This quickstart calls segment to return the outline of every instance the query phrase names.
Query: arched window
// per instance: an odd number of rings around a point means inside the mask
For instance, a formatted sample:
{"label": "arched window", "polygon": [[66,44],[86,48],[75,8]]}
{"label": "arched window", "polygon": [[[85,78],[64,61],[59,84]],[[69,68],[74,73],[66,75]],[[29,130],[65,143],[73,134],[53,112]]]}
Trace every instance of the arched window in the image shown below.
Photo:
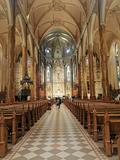
{"label": "arched window", "polygon": [[73,62],[73,81],[75,81],[75,64]]}
{"label": "arched window", "polygon": [[51,67],[47,66],[46,73],[46,78],[47,82],[50,82],[50,68]]}
{"label": "arched window", "polygon": [[120,87],[120,67],[119,56],[119,52],[118,43],[116,43],[115,42],[114,47],[115,51],[114,49],[115,53],[116,65],[117,78],[118,82],[119,89]]}
{"label": "arched window", "polygon": [[77,70],[75,62],[73,65],[73,80],[75,83],[77,75]]}
{"label": "arched window", "polygon": [[7,61],[4,54],[4,50],[2,45],[0,42],[0,92],[1,90],[4,91],[7,84]]}
{"label": "arched window", "polygon": [[44,64],[42,62],[41,69],[41,82],[43,85],[44,81]]}
{"label": "arched window", "polygon": [[70,66],[67,66],[67,81],[70,81],[71,80],[70,71]]}
{"label": "arched window", "polygon": [[3,69],[2,62],[2,55],[3,57],[2,52],[2,45],[0,43],[0,90],[1,92],[2,80],[2,67]]}

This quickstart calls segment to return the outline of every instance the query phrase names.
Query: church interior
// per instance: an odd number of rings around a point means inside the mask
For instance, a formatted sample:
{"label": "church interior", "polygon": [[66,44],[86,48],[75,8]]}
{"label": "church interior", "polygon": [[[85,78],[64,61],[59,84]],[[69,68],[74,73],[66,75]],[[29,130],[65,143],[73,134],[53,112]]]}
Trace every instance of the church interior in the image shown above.
{"label": "church interior", "polygon": [[120,16],[120,0],[29,0],[0,0],[0,160],[120,160]]}

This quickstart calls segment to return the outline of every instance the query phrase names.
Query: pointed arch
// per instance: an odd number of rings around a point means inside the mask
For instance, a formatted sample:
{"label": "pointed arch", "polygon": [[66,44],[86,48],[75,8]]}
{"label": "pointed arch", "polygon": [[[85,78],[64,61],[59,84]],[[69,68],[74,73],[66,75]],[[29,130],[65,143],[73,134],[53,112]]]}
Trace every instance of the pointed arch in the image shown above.
{"label": "pointed arch", "polygon": [[8,25],[11,26],[13,25],[13,18],[12,9],[12,5],[10,0],[5,0],[7,7],[7,11],[8,21]]}
{"label": "pointed arch", "polygon": [[22,46],[25,46],[26,45],[25,38],[25,29],[23,19],[20,14],[18,15],[17,15],[19,22],[21,30],[22,36]]}
{"label": "pointed arch", "polygon": [[96,14],[94,13],[91,18],[90,24],[88,28],[88,43],[93,45],[94,38],[93,34],[94,36],[94,28],[96,16]]}

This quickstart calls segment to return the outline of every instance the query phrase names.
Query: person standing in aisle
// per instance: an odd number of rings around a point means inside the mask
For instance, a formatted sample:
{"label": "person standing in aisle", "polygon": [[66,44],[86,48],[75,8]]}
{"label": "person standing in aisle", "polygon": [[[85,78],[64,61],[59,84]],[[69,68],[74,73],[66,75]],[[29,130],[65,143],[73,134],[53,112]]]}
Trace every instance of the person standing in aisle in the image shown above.
{"label": "person standing in aisle", "polygon": [[56,105],[58,106],[58,109],[60,109],[61,102],[61,98],[59,96],[56,101]]}

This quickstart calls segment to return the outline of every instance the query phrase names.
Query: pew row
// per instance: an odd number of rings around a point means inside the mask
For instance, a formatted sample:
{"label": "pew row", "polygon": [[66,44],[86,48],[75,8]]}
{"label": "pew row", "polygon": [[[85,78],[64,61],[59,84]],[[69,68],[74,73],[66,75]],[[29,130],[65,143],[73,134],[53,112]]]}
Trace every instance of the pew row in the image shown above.
{"label": "pew row", "polygon": [[43,101],[32,102],[26,103],[16,104],[12,105],[0,106],[0,157],[4,157],[8,151],[8,142],[13,144],[14,146],[21,136],[24,136],[25,132],[29,130],[34,124],[38,120],[39,120],[41,116],[45,113],[48,108],[48,102],[47,100],[43,100]]}
{"label": "pew row", "polygon": [[[80,122],[83,126],[88,132],[95,142],[96,141],[103,140],[103,144],[105,153],[107,156],[112,156],[114,148],[116,147],[117,148],[119,157],[120,157],[120,150],[118,146],[120,146],[120,138],[113,138],[115,137],[119,137],[120,131],[120,124],[118,123],[120,120],[120,104],[106,103],[102,103],[87,101],[78,101],[80,100],[75,101],[65,100],[64,102],[65,104],[68,108]],[[110,120],[110,126],[117,126],[115,127],[110,127],[109,133],[110,135],[110,139],[105,136],[109,134],[107,133],[105,133],[105,113],[108,113]],[[114,130],[111,130],[111,128],[114,128]],[[109,144],[108,146],[105,144]],[[107,148],[109,149],[106,149]]]}
{"label": "pew row", "polygon": [[110,117],[109,113],[107,111],[104,115],[104,136],[103,141],[105,154],[108,156],[112,156],[113,153],[114,155],[114,149],[117,149],[119,157],[119,160],[120,160],[120,115],[116,116],[114,116]]}

